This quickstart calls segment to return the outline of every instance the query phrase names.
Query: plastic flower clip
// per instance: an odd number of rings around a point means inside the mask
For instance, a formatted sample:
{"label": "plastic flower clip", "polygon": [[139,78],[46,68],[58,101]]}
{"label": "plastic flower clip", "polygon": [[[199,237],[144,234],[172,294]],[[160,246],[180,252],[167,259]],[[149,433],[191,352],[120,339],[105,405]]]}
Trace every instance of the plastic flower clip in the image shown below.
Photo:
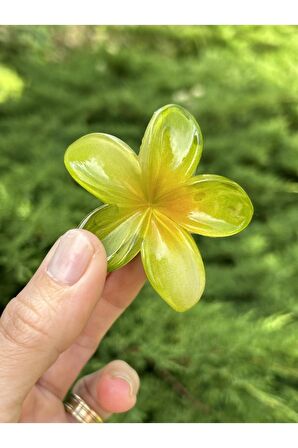
{"label": "plastic flower clip", "polygon": [[152,286],[167,303],[177,311],[181,312],[190,308],[201,298],[205,285],[205,273],[201,255],[190,233],[195,233],[212,237],[221,237],[236,234],[245,228],[252,218],[253,206],[245,191],[236,183],[224,177],[212,174],[193,176],[200,159],[203,147],[203,137],[199,126],[193,116],[185,109],[176,105],[167,105],[155,112],[146,129],[138,157],[127,144],[113,136],[101,133],[87,134],[69,146],[65,154],[65,164],[72,177],[83,187],[106,204],[91,212],[79,226],[96,234],[101,240],[107,252],[108,270],[112,271],[126,264],[140,252],[146,274]]}

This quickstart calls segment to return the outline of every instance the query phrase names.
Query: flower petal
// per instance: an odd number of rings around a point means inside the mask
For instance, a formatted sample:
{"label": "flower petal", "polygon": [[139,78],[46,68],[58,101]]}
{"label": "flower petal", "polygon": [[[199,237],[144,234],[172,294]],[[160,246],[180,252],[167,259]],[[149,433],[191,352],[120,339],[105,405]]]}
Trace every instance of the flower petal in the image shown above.
{"label": "flower petal", "polygon": [[155,216],[152,217],[142,245],[141,251],[144,268],[150,282],[163,299],[172,307],[177,311],[181,312],[188,309],[198,302],[203,292],[205,284],[205,273],[203,264],[200,253],[192,237],[184,230],[178,226],[171,220],[155,211]]}
{"label": "flower petal", "polygon": [[146,194],[149,199],[155,198],[158,194],[169,190],[178,183],[192,176],[195,171],[200,159],[203,147],[203,137],[199,126],[194,117],[187,111],[183,108],[177,105],[167,105],[156,111],[150,121],[144,135],[139,155],[139,159],[143,174],[143,181],[145,185]]}
{"label": "flower petal", "polygon": [[104,202],[116,204],[125,204],[134,202],[141,196],[140,177],[140,166],[136,155],[132,149],[118,138],[107,134],[97,133],[93,133],[82,137],[70,145],[65,154],[65,164],[67,169],[73,178],[88,191],[100,199]]}
{"label": "flower petal", "polygon": [[89,214],[79,226],[94,233],[100,239],[104,246],[107,254],[108,266],[108,271],[113,271],[128,263],[131,259],[135,257],[140,250],[145,222],[146,214],[126,208],[120,208],[115,205],[103,205]]}
{"label": "flower petal", "polygon": [[250,223],[253,213],[253,206],[246,192],[236,183],[224,177],[216,175],[200,175],[192,178],[186,186],[180,188],[163,198],[163,203],[161,210],[178,223],[191,232],[213,237],[221,237],[235,234],[243,230]]}

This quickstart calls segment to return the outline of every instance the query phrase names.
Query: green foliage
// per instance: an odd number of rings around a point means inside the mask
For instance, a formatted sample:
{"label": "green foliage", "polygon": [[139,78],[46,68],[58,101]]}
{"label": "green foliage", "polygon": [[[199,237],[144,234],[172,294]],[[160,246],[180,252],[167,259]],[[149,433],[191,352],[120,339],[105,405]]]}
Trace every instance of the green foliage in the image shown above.
{"label": "green foliage", "polygon": [[[176,102],[189,109],[200,123],[205,139],[205,147],[198,173],[218,173],[234,180],[246,189],[255,207],[253,222],[245,232],[226,239],[196,238],[206,266],[207,288],[200,303],[185,314],[177,314],[167,307],[147,285],[130,308],[114,326],[85,370],[90,371],[115,358],[121,358],[132,364],[140,373],[142,385],[137,407],[126,415],[114,417],[114,421],[177,422],[298,422],[297,275],[298,258],[297,237],[297,177],[298,69],[295,60],[298,50],[297,26],[196,27],[0,27],[0,67],[24,89],[16,95],[7,95],[0,105],[0,243],[1,303],[2,307],[23,286],[55,239],[66,229],[76,226],[87,213],[98,205],[98,201],[74,183],[64,168],[63,159],[65,148],[83,134],[96,131],[111,133],[126,141],[137,151],[146,125],[153,111],[165,104]],[[0,93],[6,87],[0,75]]]}

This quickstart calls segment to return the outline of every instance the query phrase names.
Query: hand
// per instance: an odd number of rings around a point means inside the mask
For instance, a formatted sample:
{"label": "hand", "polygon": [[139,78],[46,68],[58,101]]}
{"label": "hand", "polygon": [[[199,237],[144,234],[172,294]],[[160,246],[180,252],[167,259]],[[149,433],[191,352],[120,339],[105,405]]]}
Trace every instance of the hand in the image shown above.
{"label": "hand", "polygon": [[[31,280],[17,296],[9,302],[0,319],[0,422],[75,422],[74,418],[64,410],[63,399],[81,370],[95,351],[103,336],[130,303],[143,285],[145,276],[142,266],[138,257],[121,269],[106,276],[106,255],[103,246],[96,236],[84,230],[75,229],[64,234],[54,245]],[[106,419],[114,412],[125,412],[134,406],[139,386],[138,374],[124,361],[113,361],[99,371],[84,377],[77,382],[73,389],[101,418]]]}

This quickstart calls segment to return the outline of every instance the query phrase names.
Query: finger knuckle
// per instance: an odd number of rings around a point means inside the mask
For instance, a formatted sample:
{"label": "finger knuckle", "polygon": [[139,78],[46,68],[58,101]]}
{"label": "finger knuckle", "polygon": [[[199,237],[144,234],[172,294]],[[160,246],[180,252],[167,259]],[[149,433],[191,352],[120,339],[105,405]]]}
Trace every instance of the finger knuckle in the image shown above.
{"label": "finger knuckle", "polygon": [[33,300],[31,301],[24,297],[18,297],[11,300],[7,306],[1,318],[1,324],[0,329],[5,338],[16,345],[26,349],[37,348],[43,345],[50,337],[48,330],[48,316],[43,313],[42,316]]}

